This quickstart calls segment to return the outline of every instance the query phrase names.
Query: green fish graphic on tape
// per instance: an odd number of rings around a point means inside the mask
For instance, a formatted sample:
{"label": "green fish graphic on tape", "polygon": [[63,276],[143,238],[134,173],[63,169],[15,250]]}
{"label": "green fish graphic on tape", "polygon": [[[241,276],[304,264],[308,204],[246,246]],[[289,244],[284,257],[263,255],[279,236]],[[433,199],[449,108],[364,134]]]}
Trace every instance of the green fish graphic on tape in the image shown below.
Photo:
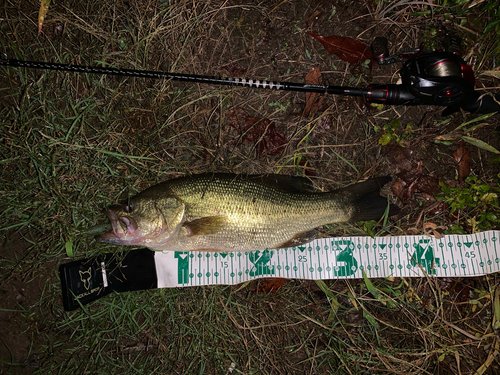
{"label": "green fish graphic on tape", "polygon": [[328,224],[340,222],[351,222],[380,219],[389,207],[389,217],[400,210],[397,206],[388,204],[387,199],[379,195],[379,189],[390,181],[390,177],[375,178],[334,191],[324,193],[312,192],[310,181],[304,178],[279,175],[257,176],[244,176],[220,173],[199,175],[175,179],[150,187],[129,200],[126,204],[105,209],[113,230],[97,237],[99,241],[119,245],[145,246],[153,250],[186,251],[219,251],[223,252],[263,250],[296,246],[312,241],[316,234],[315,228]]}

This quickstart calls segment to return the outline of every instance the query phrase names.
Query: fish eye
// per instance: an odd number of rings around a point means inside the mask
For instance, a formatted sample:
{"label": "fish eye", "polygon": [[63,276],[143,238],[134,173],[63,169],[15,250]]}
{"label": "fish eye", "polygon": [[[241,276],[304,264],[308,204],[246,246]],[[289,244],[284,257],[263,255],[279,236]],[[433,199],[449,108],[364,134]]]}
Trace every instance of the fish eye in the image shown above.
{"label": "fish eye", "polygon": [[133,211],[134,207],[134,205],[132,201],[130,201],[129,204],[124,206],[123,209],[125,212],[129,213]]}

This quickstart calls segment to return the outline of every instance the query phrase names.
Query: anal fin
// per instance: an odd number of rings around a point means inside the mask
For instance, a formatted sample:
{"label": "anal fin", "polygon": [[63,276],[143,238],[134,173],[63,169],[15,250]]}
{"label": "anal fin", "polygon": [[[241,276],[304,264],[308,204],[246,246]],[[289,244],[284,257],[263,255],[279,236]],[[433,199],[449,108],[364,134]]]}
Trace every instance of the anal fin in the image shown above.
{"label": "anal fin", "polygon": [[308,243],[315,239],[316,235],[316,230],[310,230],[312,231],[300,232],[296,234],[289,240],[284,243],[283,243],[276,247],[277,248],[286,248],[293,247]]}

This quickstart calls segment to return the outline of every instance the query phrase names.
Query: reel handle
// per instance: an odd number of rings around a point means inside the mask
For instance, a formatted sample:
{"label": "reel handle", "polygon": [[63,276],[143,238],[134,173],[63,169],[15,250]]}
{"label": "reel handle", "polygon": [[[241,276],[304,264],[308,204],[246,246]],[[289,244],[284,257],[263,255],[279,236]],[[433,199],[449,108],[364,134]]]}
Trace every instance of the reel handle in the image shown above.
{"label": "reel handle", "polygon": [[442,46],[443,44],[444,51],[453,53],[459,56],[463,55],[462,54],[462,49],[461,38],[455,35],[447,35],[443,38],[442,42]]}
{"label": "reel handle", "polygon": [[386,61],[385,61],[390,55],[388,46],[388,42],[387,38],[383,37],[376,37],[370,47],[371,47],[372,53],[374,58],[380,66],[386,63]]}
{"label": "reel handle", "polygon": [[496,112],[500,112],[500,94],[497,93],[493,94],[487,93],[483,91],[475,91],[475,100],[467,101],[461,106],[461,108],[471,113],[478,114],[484,114]]}

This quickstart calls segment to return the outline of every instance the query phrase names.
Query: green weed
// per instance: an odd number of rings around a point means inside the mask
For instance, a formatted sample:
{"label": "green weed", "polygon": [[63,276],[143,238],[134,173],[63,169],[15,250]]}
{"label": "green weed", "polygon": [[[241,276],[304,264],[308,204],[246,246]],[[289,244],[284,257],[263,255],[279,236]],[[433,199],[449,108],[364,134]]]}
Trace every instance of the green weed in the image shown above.
{"label": "green weed", "polygon": [[[498,204],[498,200],[500,193],[500,174],[491,184],[485,183],[475,176],[466,177],[463,186],[451,187],[441,182],[440,184],[443,194],[438,195],[437,198],[449,206],[450,210],[450,214],[458,213],[459,214],[464,213],[468,215],[467,223],[472,229],[473,233],[482,230],[494,229],[500,227],[500,209]],[[459,226],[452,229],[464,229]]]}
{"label": "green weed", "polygon": [[402,130],[401,126],[401,122],[399,118],[396,118],[382,126],[375,126],[374,129],[376,133],[381,132],[382,134],[379,139],[378,143],[383,146],[393,142],[399,145],[403,146],[406,141],[412,139],[414,130],[412,124],[407,124]]}
{"label": "green weed", "polygon": [[[474,131],[486,126],[495,125],[488,122],[481,122],[491,117],[495,114],[491,113],[479,116],[463,123],[456,128],[451,132],[444,135],[437,136],[435,139],[435,143],[441,143],[447,145],[451,145],[453,141],[460,140],[464,141],[477,147],[489,152],[500,154],[499,150],[482,140],[471,136]],[[435,126],[439,126],[445,122],[441,122]]]}

